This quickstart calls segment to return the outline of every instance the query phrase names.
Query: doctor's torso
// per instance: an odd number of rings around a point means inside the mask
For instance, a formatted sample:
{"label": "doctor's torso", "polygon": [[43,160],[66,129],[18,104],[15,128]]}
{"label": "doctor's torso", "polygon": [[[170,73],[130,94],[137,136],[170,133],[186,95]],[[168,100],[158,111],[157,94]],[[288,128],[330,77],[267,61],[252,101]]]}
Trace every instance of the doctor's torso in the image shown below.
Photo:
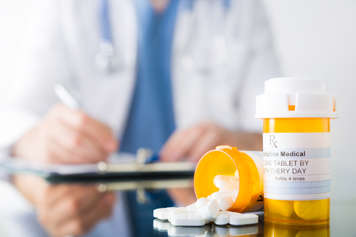
{"label": "doctor's torso", "polygon": [[[204,120],[210,120],[230,129],[256,129],[253,121],[254,107],[254,98],[257,92],[261,90],[262,81],[278,72],[278,67],[273,50],[271,36],[262,3],[257,0],[180,0],[175,25],[172,49],[171,72],[175,118],[177,127],[185,127]],[[48,87],[46,92],[37,90],[37,99],[44,101],[41,106],[35,106],[38,113],[43,113],[55,100],[49,91],[50,84],[60,80],[78,89],[85,110],[91,115],[107,123],[120,134],[123,132],[134,88],[136,77],[138,32],[135,2],[130,0],[110,1],[110,19],[112,39],[115,50],[116,69],[111,73],[105,73],[97,64],[97,56],[102,38],[101,31],[101,23],[99,17],[101,0],[89,1],[73,1],[67,0],[54,3],[44,3],[46,7],[40,9],[39,23],[33,31],[37,36],[35,46],[30,45],[37,54],[30,54],[30,69],[27,80],[46,81]]]}

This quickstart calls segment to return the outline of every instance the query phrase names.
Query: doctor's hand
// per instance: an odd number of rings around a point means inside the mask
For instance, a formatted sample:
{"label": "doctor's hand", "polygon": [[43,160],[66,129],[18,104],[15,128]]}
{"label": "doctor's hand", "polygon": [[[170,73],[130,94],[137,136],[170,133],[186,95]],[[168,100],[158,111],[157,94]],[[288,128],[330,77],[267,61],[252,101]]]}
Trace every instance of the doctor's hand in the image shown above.
{"label": "doctor's hand", "polygon": [[177,161],[186,158],[190,161],[198,161],[203,154],[219,145],[234,145],[235,143],[234,138],[235,134],[233,132],[226,129],[213,123],[209,122],[203,122],[191,127],[183,130],[179,130],[174,133],[168,140],[161,151],[160,155],[163,161]]}
{"label": "doctor's hand", "polygon": [[162,149],[160,154],[162,161],[176,161],[184,159],[188,159],[190,161],[197,162],[201,157],[205,153],[219,145],[227,145],[236,146],[242,149],[251,150],[260,150],[262,141],[261,135],[257,133],[244,132],[240,131],[232,131],[211,122],[202,122],[192,127],[174,132],[172,136],[168,140]]}
{"label": "doctor's hand", "polygon": [[103,123],[92,118],[80,111],[69,108],[60,103],[52,108],[44,118],[33,128],[20,138],[13,148],[13,155],[22,158],[37,162],[46,163],[91,163],[106,160],[110,153],[117,150],[117,142],[111,129]]}
{"label": "doctor's hand", "polygon": [[36,210],[38,220],[42,227],[52,236],[80,236],[87,233],[97,224],[101,221],[111,216],[115,205],[116,197],[114,193],[110,192],[99,192],[96,185],[71,185],[67,184],[51,185],[47,184],[44,180],[33,176],[18,175],[13,178],[13,182],[18,189],[34,206]]}

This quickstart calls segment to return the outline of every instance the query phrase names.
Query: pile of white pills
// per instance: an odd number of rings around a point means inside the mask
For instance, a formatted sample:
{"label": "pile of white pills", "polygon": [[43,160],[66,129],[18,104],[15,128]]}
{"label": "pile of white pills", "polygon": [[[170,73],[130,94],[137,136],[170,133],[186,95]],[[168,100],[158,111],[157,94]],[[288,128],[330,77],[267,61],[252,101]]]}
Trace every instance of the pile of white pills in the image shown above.
{"label": "pile of white pills", "polygon": [[220,190],[204,198],[200,198],[194,203],[185,207],[179,207],[159,208],[154,210],[153,215],[156,218],[162,220],[168,220],[173,226],[201,226],[213,222],[217,225],[224,225],[228,224],[236,226],[254,224],[258,223],[258,216],[254,214],[244,214],[227,211],[233,204],[238,194],[238,179],[234,176],[229,176],[217,175],[214,179],[214,185]]}

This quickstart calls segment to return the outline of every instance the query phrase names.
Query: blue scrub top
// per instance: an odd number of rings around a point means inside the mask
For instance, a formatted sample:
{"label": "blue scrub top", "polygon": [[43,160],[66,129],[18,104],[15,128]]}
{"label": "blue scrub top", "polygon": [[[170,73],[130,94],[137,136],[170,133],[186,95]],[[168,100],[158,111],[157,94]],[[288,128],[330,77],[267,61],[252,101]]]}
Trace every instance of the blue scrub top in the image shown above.
{"label": "blue scrub top", "polygon": [[135,87],[125,131],[120,142],[120,150],[124,152],[129,152],[134,153],[140,148],[148,148],[155,152],[159,152],[161,148],[175,129],[171,79],[171,56],[173,35],[177,9],[178,0],[171,0],[164,12],[155,12],[149,0],[136,0],[137,11],[138,33],[138,52],[137,77]]}
{"label": "blue scrub top", "polygon": [[[176,16],[179,0],[171,0],[164,12],[155,12],[149,0],[136,0],[138,29],[138,52],[137,75],[135,87],[125,131],[121,140],[120,151],[134,153],[140,148],[148,148],[157,153],[175,129],[173,102],[171,79],[171,56],[173,36]],[[152,222],[146,221],[152,219],[152,209],[164,206],[173,206],[174,204],[168,194],[164,191],[153,191],[145,193],[150,201],[142,205],[136,202],[136,192],[129,192],[123,195],[128,208],[131,225],[131,232],[132,236],[147,236],[151,235],[147,231],[152,229]]]}

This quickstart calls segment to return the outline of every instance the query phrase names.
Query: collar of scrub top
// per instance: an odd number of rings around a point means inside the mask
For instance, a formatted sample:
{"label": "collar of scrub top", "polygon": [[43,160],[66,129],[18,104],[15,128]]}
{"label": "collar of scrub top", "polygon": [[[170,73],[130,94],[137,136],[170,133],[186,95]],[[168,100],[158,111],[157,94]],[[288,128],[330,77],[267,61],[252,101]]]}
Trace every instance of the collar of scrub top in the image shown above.
{"label": "collar of scrub top", "polygon": [[117,47],[114,46],[112,31],[112,27],[110,17],[111,19],[110,10],[110,5],[108,0],[101,0],[99,6],[99,32],[100,36],[99,47],[96,57],[96,62],[98,69],[103,72],[110,74],[116,72],[120,67],[120,63],[117,56],[118,56]]}
{"label": "collar of scrub top", "polygon": [[[118,57],[117,46],[115,48],[112,31],[113,33],[110,17],[111,19],[110,10],[110,5],[109,0],[101,0],[99,6],[99,20],[100,22],[99,27],[100,39],[98,52],[96,56],[96,63],[98,68],[103,72],[110,74],[115,72],[119,69],[121,65]],[[194,0],[182,0],[181,5],[182,9],[192,10],[195,2]],[[225,8],[229,8],[231,0],[221,0]]]}

